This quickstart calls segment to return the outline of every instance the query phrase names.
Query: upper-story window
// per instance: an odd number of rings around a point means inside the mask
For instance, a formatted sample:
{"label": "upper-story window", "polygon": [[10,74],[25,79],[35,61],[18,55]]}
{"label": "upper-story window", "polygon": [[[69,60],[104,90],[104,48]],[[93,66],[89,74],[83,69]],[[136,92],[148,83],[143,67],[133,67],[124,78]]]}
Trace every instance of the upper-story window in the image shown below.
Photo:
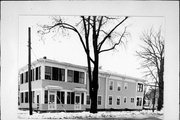
{"label": "upper-story window", "polygon": [[124,83],[124,89],[128,89],[128,83]]}
{"label": "upper-story window", "polygon": [[21,73],[20,76],[20,83],[23,84],[23,73]]}
{"label": "upper-story window", "polygon": [[65,81],[65,69],[57,68],[58,67],[53,67],[45,66],[45,79],[49,80],[64,81]]}
{"label": "upper-story window", "polygon": [[45,66],[45,79],[50,80],[52,79],[51,75],[52,77],[52,72],[51,67],[47,66]]}
{"label": "upper-story window", "polygon": [[117,84],[117,91],[121,91],[121,83],[119,81]]}
{"label": "upper-story window", "polygon": [[68,82],[81,83],[83,84],[84,82],[84,72],[75,71],[71,70],[68,70],[68,75],[66,76],[68,76],[67,80]]}
{"label": "upper-story window", "polygon": [[[40,66],[38,67],[37,67],[33,69],[31,69],[31,81],[38,80],[42,79],[41,78],[41,66]],[[29,78],[29,74],[28,71],[24,71],[26,72],[20,74],[20,84],[27,83]]]}
{"label": "upper-story window", "polygon": [[138,93],[139,92],[143,92],[143,84],[142,83],[138,83],[137,88]]}
{"label": "upper-story window", "polygon": [[36,70],[36,80],[40,80],[41,78],[41,67],[39,66],[40,67],[36,67],[35,72]]}
{"label": "upper-story window", "polygon": [[113,83],[113,81],[109,81],[109,90],[113,90],[114,81]]}

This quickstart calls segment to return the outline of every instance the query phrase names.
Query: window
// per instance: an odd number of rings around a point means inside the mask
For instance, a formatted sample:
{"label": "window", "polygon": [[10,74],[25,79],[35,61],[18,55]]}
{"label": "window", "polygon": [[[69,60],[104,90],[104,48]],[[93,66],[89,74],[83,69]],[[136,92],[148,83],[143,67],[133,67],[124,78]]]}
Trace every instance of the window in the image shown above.
{"label": "window", "polygon": [[20,83],[23,84],[23,74],[24,73],[20,74]]}
{"label": "window", "polygon": [[61,103],[60,98],[61,100],[60,95],[60,91],[57,91],[56,99],[58,100],[56,100],[58,105],[59,104]]}
{"label": "window", "polygon": [[35,91],[32,91],[32,103],[34,103],[35,93]]}
{"label": "window", "polygon": [[67,92],[67,104],[74,104],[74,99],[75,95],[74,92]]}
{"label": "window", "polygon": [[21,96],[21,103],[24,103],[24,93],[22,91]]}
{"label": "window", "polygon": [[52,67],[52,80],[58,80],[58,68],[54,67]]}
{"label": "window", "polygon": [[67,92],[67,104],[70,104],[70,92]]}
{"label": "window", "polygon": [[73,79],[74,73],[72,70],[68,70],[68,77],[67,81],[69,82],[73,82],[73,81],[74,77]]}
{"label": "window", "polygon": [[117,91],[121,91],[121,84],[122,83],[118,82],[117,87]]}
{"label": "window", "polygon": [[58,72],[58,80],[61,81],[65,81],[65,69],[60,69],[59,67]]}
{"label": "window", "polygon": [[60,96],[61,99],[61,103],[64,104],[64,91],[63,91],[61,92],[60,93],[61,98]]}
{"label": "window", "polygon": [[101,96],[98,96],[98,102],[97,100],[99,106],[100,104],[101,106]]}
{"label": "window", "polygon": [[75,94],[74,92],[71,92],[71,104],[74,104],[74,100]]}
{"label": "window", "polygon": [[124,83],[124,89],[128,89],[128,83]]}
{"label": "window", "polygon": [[117,97],[117,105],[120,105],[120,97]]}
{"label": "window", "polygon": [[28,92],[25,92],[25,103],[28,103]]}
{"label": "window", "polygon": [[137,88],[138,86],[137,91],[139,92],[143,92],[143,84],[142,83],[138,83],[138,84]]}
{"label": "window", "polygon": [[112,96],[109,96],[109,105],[112,105]]}
{"label": "window", "polygon": [[28,72],[24,73],[27,75],[25,75],[26,77],[25,82],[28,82]]}
{"label": "window", "polygon": [[137,106],[141,106],[142,104],[142,98],[138,97],[137,98]]}
{"label": "window", "polygon": [[36,78],[35,76],[36,80],[40,80],[41,78],[41,67],[40,66],[35,68],[36,74]]}
{"label": "window", "polygon": [[131,103],[134,103],[134,98],[131,98]]}
{"label": "window", "polygon": [[34,81],[34,69],[31,70],[32,81]]}
{"label": "window", "polygon": [[90,103],[90,97],[91,96],[87,95],[87,99],[86,104],[89,105]]}
{"label": "window", "polygon": [[79,83],[79,72],[78,71],[74,71],[74,83]]}
{"label": "window", "polygon": [[45,98],[44,103],[47,104],[48,102],[48,92],[49,91],[45,90],[45,95],[44,93]]}
{"label": "window", "polygon": [[36,80],[38,80],[38,67],[36,67],[35,71],[36,69]]}
{"label": "window", "polygon": [[83,106],[84,102],[84,93],[81,93],[81,103]]}
{"label": "window", "polygon": [[127,101],[127,98],[125,96],[124,98],[124,103],[128,102]]}
{"label": "window", "polygon": [[79,72],[79,83],[84,84],[84,72]]}
{"label": "window", "polygon": [[45,67],[45,79],[50,80],[51,80],[52,73],[51,68],[52,67],[46,66]]}
{"label": "window", "polygon": [[110,81],[109,84],[109,90],[113,90],[113,86],[114,82],[112,81]]}

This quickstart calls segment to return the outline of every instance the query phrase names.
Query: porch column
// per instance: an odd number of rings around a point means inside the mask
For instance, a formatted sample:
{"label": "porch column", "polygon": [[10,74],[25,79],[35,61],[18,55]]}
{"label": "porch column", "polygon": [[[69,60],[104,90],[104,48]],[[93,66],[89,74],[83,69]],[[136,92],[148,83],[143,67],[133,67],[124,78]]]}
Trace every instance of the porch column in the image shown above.
{"label": "porch column", "polygon": [[64,104],[67,104],[67,91],[64,91]]}
{"label": "porch column", "polygon": [[84,105],[86,105],[87,97],[87,93],[85,91],[84,93]]}
{"label": "porch column", "polygon": [[65,82],[67,82],[68,73],[68,69],[66,67],[65,69]]}
{"label": "porch column", "polygon": [[41,67],[41,79],[44,80],[45,78],[45,66],[43,64]]}

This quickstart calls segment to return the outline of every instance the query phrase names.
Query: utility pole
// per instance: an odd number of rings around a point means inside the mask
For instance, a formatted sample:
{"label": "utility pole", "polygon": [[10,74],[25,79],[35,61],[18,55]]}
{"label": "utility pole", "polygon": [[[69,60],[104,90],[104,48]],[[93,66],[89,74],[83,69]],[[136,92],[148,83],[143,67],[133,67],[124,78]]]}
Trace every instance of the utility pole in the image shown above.
{"label": "utility pole", "polygon": [[32,115],[32,97],[31,82],[32,78],[31,77],[31,29],[32,28],[28,27],[28,78],[29,92],[29,115]]}

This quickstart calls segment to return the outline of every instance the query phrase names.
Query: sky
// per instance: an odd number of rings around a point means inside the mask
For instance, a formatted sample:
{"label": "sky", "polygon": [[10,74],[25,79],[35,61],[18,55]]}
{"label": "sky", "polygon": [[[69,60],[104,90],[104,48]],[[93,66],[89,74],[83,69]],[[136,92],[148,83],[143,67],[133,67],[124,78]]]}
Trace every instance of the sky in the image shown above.
{"label": "sky", "polygon": [[[52,22],[51,17],[47,16],[19,16],[19,55],[18,64],[19,68],[20,68],[28,63],[28,49],[27,45],[28,41],[28,27],[31,27],[31,34],[32,40],[31,38],[32,46],[32,61],[36,60],[45,56],[49,59],[56,60],[60,62],[66,62],[79,65],[87,66],[86,55],[78,37],[73,33],[68,36],[59,35],[54,37],[50,34],[46,36],[42,41],[41,37],[37,33],[38,29],[37,24],[47,24]],[[136,16],[132,17],[130,16],[124,24],[128,26],[127,31],[131,34],[127,39],[127,43],[123,46],[117,46],[117,50],[113,51],[105,52],[100,54],[100,65],[102,68],[102,70],[109,71],[116,73],[123,74],[129,76],[140,78],[143,78],[144,74],[140,68],[140,59],[137,57],[135,52],[140,50],[140,47],[143,43],[139,38],[144,30],[150,29],[152,26],[157,31],[161,25],[164,34],[165,32],[164,26],[165,22],[164,17],[138,17]],[[70,20],[70,22],[74,22],[73,17]]]}

